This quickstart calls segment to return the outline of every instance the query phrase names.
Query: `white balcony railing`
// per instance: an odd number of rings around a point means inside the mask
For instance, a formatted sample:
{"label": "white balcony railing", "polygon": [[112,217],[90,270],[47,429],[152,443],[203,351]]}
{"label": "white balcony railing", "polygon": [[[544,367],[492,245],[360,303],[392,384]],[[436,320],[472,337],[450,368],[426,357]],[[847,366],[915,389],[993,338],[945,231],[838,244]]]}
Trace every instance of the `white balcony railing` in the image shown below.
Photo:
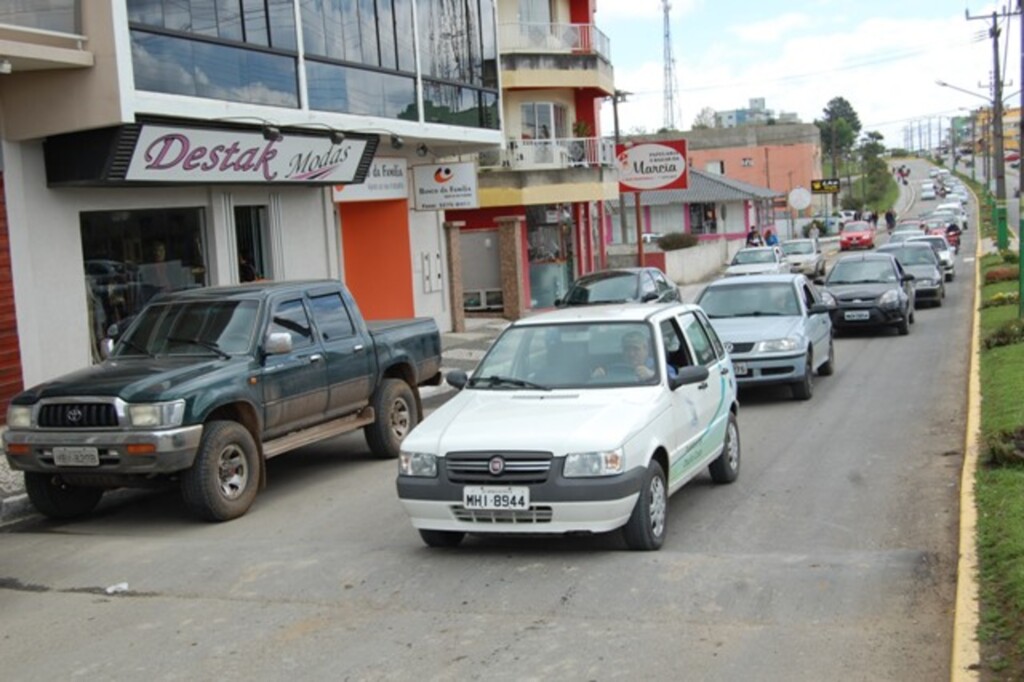
{"label": "white balcony railing", "polygon": [[479,161],[481,167],[499,168],[515,170],[550,170],[557,169],[611,167],[615,162],[614,141],[604,138],[560,138],[556,139],[510,139],[505,150],[481,153]]}
{"label": "white balcony railing", "polygon": [[610,61],[610,40],[592,24],[511,23],[499,25],[499,51],[504,52],[541,52],[564,53],[595,53]]}
{"label": "white balcony railing", "polygon": [[22,0],[14,3],[0,1],[0,24],[57,33],[72,34],[80,34],[80,0]]}

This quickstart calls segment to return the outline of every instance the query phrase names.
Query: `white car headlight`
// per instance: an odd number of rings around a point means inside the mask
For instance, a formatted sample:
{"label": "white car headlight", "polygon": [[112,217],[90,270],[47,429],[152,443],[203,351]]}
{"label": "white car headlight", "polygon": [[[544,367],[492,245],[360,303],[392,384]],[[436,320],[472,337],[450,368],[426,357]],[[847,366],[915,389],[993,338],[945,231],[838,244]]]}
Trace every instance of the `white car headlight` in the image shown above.
{"label": "white car headlight", "polygon": [[399,457],[399,475],[419,477],[437,477],[437,456],[433,454],[401,451]]}
{"label": "white car headlight", "polygon": [[564,477],[587,477],[608,476],[622,473],[624,465],[624,455],[621,449],[611,451],[599,452],[571,453],[566,456],[563,473]]}
{"label": "white car headlight", "polygon": [[927,279],[924,278],[916,280],[915,284],[924,287],[929,287],[936,286],[937,282],[933,279]]}
{"label": "white car headlight", "polygon": [[833,306],[837,306],[837,302],[835,297],[830,292],[823,290],[820,291],[822,300],[826,305]]}
{"label": "white car headlight", "polygon": [[878,301],[881,306],[889,306],[896,305],[899,300],[898,290],[894,289],[891,289],[882,294]]}
{"label": "white car headlight", "polygon": [[793,338],[784,338],[757,342],[754,347],[753,351],[757,353],[774,352],[787,352],[796,350],[799,346],[797,340]]}
{"label": "white car headlight", "polygon": [[185,400],[178,400],[164,403],[140,404],[128,405],[127,410],[132,427],[157,428],[176,427],[182,423],[185,409]]}
{"label": "white car headlight", "polygon": [[7,426],[14,428],[27,428],[32,426],[32,406],[10,405],[7,414]]}

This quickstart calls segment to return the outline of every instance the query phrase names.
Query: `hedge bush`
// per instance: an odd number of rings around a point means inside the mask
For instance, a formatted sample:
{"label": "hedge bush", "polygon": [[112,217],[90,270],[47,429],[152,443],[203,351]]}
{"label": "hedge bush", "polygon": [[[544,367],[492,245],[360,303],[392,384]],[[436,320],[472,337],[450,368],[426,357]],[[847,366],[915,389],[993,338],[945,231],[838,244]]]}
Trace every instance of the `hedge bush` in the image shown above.
{"label": "hedge bush", "polygon": [[1004,263],[1009,264],[1019,264],[1019,253],[1005,249],[999,252],[1002,259]]}
{"label": "hedge bush", "polygon": [[1007,265],[994,267],[986,271],[984,277],[986,285],[998,282],[1016,280],[1019,278],[1019,266],[1015,265]]}
{"label": "hedge bush", "polygon": [[1024,342],[1024,320],[1016,318],[1007,321],[986,337],[983,341],[983,348],[988,349]]}
{"label": "hedge bush", "polygon": [[1019,294],[1016,292],[999,292],[983,302],[981,305],[981,309],[1006,305],[1016,305],[1019,301]]}
{"label": "hedge bush", "polygon": [[659,248],[663,251],[668,251],[694,247],[698,245],[700,241],[697,236],[692,234],[679,232],[673,232],[661,236],[656,242]]}

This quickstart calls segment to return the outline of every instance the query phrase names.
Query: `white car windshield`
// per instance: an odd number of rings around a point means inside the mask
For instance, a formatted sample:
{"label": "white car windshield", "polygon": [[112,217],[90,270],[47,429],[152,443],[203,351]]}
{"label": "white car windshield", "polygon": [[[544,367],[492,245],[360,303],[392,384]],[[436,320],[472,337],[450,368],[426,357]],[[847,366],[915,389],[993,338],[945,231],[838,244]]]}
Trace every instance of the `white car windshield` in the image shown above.
{"label": "white car windshield", "polygon": [[775,255],[773,249],[742,249],[735,254],[732,263],[734,265],[772,263],[776,261]]}
{"label": "white car windshield", "polygon": [[791,316],[800,315],[800,307],[794,287],[788,283],[741,283],[736,284],[709,286],[702,294],[698,302],[710,318],[765,316]]}
{"label": "white car windshield", "polygon": [[783,252],[787,255],[804,255],[814,253],[814,249],[811,242],[787,242],[782,245]]}
{"label": "white car windshield", "polygon": [[497,339],[468,382],[468,388],[488,390],[545,390],[562,388],[589,389],[658,384],[660,371],[651,327],[643,322],[582,322],[561,324],[529,325],[509,328]]}

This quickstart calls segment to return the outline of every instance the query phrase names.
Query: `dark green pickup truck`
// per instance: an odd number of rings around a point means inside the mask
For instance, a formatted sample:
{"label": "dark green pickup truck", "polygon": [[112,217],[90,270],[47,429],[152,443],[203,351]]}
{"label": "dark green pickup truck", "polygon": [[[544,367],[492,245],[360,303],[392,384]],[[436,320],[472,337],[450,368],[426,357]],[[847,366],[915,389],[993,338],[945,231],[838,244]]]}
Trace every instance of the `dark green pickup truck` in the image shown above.
{"label": "dark green pickup truck", "polygon": [[380,458],[397,458],[402,439],[423,417],[418,386],[440,383],[440,334],[432,318],[366,323],[346,287],[334,280],[253,284],[188,290],[158,297],[142,310],[113,346],[104,362],[31,388],[12,399],[3,441],[10,467],[23,471],[29,500],[44,515],[63,519],[89,513],[109,488],[150,486],[176,480],[188,508],[206,520],[223,521],[245,514],[266,478],[265,460],[295,448],[362,428],[371,451]]}

